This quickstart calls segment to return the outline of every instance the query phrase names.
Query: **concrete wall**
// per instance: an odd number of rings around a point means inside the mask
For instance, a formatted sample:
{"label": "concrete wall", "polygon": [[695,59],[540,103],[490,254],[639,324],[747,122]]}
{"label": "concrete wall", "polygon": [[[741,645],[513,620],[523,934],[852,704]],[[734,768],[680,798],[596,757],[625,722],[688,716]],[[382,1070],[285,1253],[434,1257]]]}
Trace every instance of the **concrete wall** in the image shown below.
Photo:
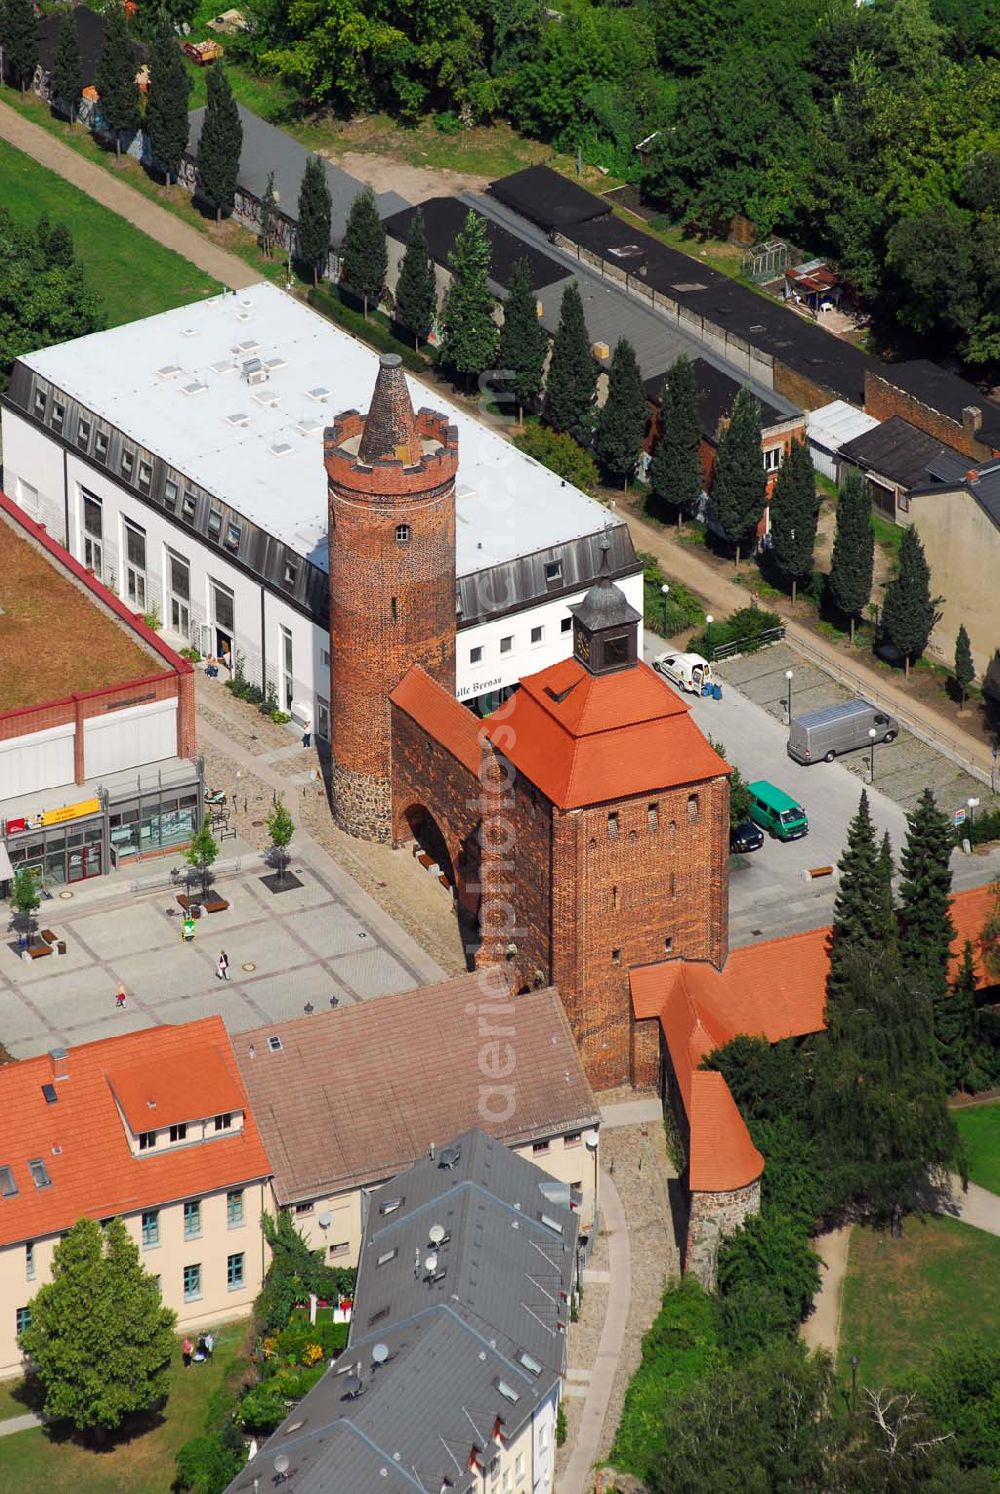
{"label": "concrete wall", "polygon": [[[271,1208],[268,1185],[261,1179],[243,1185],[243,1223],[230,1227],[228,1220],[227,1189],[201,1197],[201,1236],[190,1241],[184,1238],[184,1199],[164,1204],[159,1209],[159,1245],[143,1247],[141,1210],[125,1216],[124,1222],[139,1247],[143,1268],[159,1277],[162,1301],[178,1313],[178,1330],[196,1332],[223,1321],[248,1314],[261,1287],[265,1265],[265,1246],[259,1220],[264,1207]],[[16,1339],[16,1309],[28,1306],[37,1290],[51,1279],[52,1255],[60,1237],[56,1234],[33,1241],[33,1279],[28,1279],[26,1241],[13,1243],[0,1251],[0,1379],[20,1374],[24,1367]],[[201,1297],[196,1301],[184,1302],[183,1279],[185,1265],[201,1265]],[[244,1258],[244,1286],[236,1290],[228,1289],[227,1257],[241,1252]]]}
{"label": "concrete wall", "polygon": [[969,491],[961,490],[910,497],[910,517],[923,543],[930,571],[932,595],[941,596],[940,617],[931,636],[931,646],[943,659],[952,660],[959,626],[964,623],[968,633],[977,674],[984,674],[1000,640],[1000,532]]}

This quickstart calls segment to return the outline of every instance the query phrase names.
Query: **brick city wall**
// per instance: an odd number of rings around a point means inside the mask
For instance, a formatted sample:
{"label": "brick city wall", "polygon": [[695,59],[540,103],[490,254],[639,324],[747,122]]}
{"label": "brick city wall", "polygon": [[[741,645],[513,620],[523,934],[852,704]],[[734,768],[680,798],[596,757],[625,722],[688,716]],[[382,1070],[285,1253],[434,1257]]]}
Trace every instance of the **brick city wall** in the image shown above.
{"label": "brick city wall", "polygon": [[728,780],[724,777],[556,816],[552,865],[553,910],[552,977],[561,994],[592,1085],[600,1089],[630,1082],[632,1054],[629,968],[675,957],[709,961],[721,968],[728,951],[727,893],[729,801]]}
{"label": "brick city wall", "polygon": [[466,915],[474,918],[478,909],[478,833],[480,821],[480,784],[478,775],[433,739],[399,707],[392,704],[392,843],[401,845],[416,839],[414,810],[430,815],[440,832],[451,865],[449,869],[454,876],[459,904]]}
{"label": "brick city wall", "polygon": [[868,372],[865,379],[865,412],[884,422],[895,415],[970,458],[970,463],[990,460],[993,455],[991,448],[980,441],[960,423],[945,416],[906,392],[892,385],[888,378]]}
{"label": "brick city wall", "polygon": [[501,759],[505,774],[503,816],[509,823],[509,846],[507,879],[510,915],[514,923],[513,941],[518,946],[512,972],[515,990],[531,989],[554,982],[552,940],[552,902],[556,880],[553,864],[553,829],[556,812],[551,802],[520,773]]}
{"label": "brick city wall", "polygon": [[659,1018],[647,1018],[638,1020],[632,1019],[631,1029],[630,1081],[634,1089],[660,1091],[662,1079],[661,1045],[662,1031]]}
{"label": "brick city wall", "polygon": [[716,1286],[718,1252],[721,1242],[730,1235],[749,1217],[760,1212],[761,1183],[759,1178],[741,1189],[722,1192],[708,1192],[692,1191],[689,1196],[688,1232],[685,1259],[685,1270],[693,1274],[708,1291]]}

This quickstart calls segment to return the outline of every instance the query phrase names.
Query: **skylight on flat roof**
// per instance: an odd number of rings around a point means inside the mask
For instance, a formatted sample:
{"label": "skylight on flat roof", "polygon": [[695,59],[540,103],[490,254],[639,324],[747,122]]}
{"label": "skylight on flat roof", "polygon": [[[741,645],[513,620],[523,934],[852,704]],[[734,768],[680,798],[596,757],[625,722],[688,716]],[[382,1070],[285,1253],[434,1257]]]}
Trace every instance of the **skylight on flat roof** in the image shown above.
{"label": "skylight on flat roof", "polygon": [[166,380],[175,378],[181,371],[180,366],[175,364],[169,364],[161,367],[156,371],[160,377]]}
{"label": "skylight on flat roof", "polygon": [[202,393],[206,391],[208,386],[201,380],[195,380],[182,386],[182,392],[187,396],[194,396]]}
{"label": "skylight on flat roof", "polygon": [[224,359],[212,363],[211,367],[214,372],[220,375],[231,373],[236,371],[236,364],[234,360],[230,359]]}
{"label": "skylight on flat roof", "polygon": [[280,457],[285,456],[292,452],[293,448],[291,444],[285,441],[277,441],[272,444],[270,449],[273,455]]}
{"label": "skylight on flat roof", "polygon": [[249,423],[249,416],[244,412],[235,412],[226,417],[227,423],[235,427],[246,427]]}
{"label": "skylight on flat roof", "polygon": [[322,421],[306,417],[300,420],[296,424],[296,430],[303,435],[308,435],[322,428]]}
{"label": "skylight on flat roof", "polygon": [[308,391],[308,397],[318,402],[323,402],[328,398],[330,391],[326,386],[316,386]]}
{"label": "skylight on flat roof", "polygon": [[275,371],[287,366],[287,360],[280,356],[277,356],[264,360],[264,366],[270,371]]}
{"label": "skylight on flat roof", "polygon": [[261,343],[256,338],[251,338],[240,341],[237,345],[237,351],[245,355],[254,354],[260,351]]}

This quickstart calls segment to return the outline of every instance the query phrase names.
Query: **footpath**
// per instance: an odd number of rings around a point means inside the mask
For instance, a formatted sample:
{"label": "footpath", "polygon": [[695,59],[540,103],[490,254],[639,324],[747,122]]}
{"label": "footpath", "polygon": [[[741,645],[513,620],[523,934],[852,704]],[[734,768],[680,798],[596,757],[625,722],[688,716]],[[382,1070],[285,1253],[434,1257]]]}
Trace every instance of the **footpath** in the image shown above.
{"label": "footpath", "polygon": [[260,280],[260,274],[238,257],[218,247],[191,226],[137,191],[125,180],[88,160],[4,103],[0,103],[0,138],[60,176],[158,242],[173,250],[229,289],[244,289]]}
{"label": "footpath", "polygon": [[[972,765],[988,778],[992,765],[990,747],[968,733],[963,732],[864,662],[864,655],[847,658],[839,647],[782,613],[788,643],[845,685],[864,688],[867,695],[885,705],[918,735],[945,749],[965,765]],[[679,544],[664,527],[654,525],[624,507],[617,511],[629,526],[636,548],[653,554],[666,573],[704,597],[713,615],[719,618],[749,604],[748,590],[720,575],[699,556],[697,546]]]}

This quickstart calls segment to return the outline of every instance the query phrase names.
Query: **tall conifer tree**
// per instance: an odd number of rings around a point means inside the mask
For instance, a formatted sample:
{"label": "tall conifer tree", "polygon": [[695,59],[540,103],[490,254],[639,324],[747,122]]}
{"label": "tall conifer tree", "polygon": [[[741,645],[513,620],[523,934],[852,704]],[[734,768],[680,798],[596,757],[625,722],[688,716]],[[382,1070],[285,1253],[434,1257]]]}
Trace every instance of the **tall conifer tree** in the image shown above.
{"label": "tall conifer tree", "polygon": [[312,274],[314,286],[318,283],[320,273],[325,270],[330,250],[332,211],[332,201],[323,161],[314,153],[307,161],[300,188],[298,203],[297,240],[299,258]]}
{"label": "tall conifer tree", "polygon": [[122,136],[131,137],[138,127],[140,115],[139,104],[140,95],[136,77],[137,68],[124,11],[117,6],[107,13],[104,43],[96,77],[100,114],[105,124],[114,136],[117,161],[121,159]]}
{"label": "tall conifer tree", "polygon": [[735,559],[738,566],[742,547],[751,542],[763,512],[766,494],[766,482],[761,445],[761,406],[750,389],[744,385],[734,400],[728,425],[720,438],[712,487],[712,511],[727,542],[735,548]]}
{"label": "tall conifer tree", "polygon": [[500,332],[494,318],[496,304],[487,284],[491,260],[491,253],[483,219],[471,209],[448,257],[452,280],[444,298],[441,317],[442,333],[440,352],[441,363],[464,377],[467,383],[495,363]]}
{"label": "tall conifer tree", "polygon": [[498,360],[501,369],[511,371],[510,388],[518,404],[518,423],[523,424],[523,407],[534,403],[541,393],[545,360],[549,346],[549,337],[539,321],[536,296],[528,263],[521,259],[514,266],[511,274],[499,343]]}
{"label": "tall conifer tree", "polygon": [[638,363],[632,344],[622,337],[615,346],[610,369],[606,402],[598,414],[595,436],[595,452],[607,476],[627,487],[629,475],[634,471],[647,419],[648,408]]}
{"label": "tall conifer tree", "polygon": [[75,124],[82,95],[83,84],[81,60],[75,10],[71,8],[65,12],[60,28],[57,46],[53,62],[52,81],[52,96],[55,103],[66,112],[70,125]]}
{"label": "tall conifer tree", "polygon": [[575,280],[567,285],[562,294],[559,324],[554,341],[546,382],[546,420],[556,431],[568,433],[581,443],[588,442],[593,426],[593,406],[597,380],[597,370],[591,350],[579,288]]}
{"label": "tall conifer tree", "polygon": [[660,403],[660,421],[662,433],[653,453],[649,474],[652,491],[661,504],[668,504],[675,510],[679,524],[681,515],[694,509],[702,492],[703,480],[700,456],[701,425],[698,411],[696,378],[693,366],[685,354],[680,354],[665,377]]}
{"label": "tall conifer tree", "polygon": [[836,531],[829,580],[830,594],[835,605],[849,620],[851,641],[853,646],[856,622],[869,602],[872,587],[874,560],[874,535],[871,523],[871,496],[867,483],[860,473],[851,472],[839,491],[836,516]]}
{"label": "tall conifer tree", "polygon": [[158,28],[151,47],[145,125],[153,157],[163,170],[168,188],[177,177],[189,135],[188,104],[192,85],[177,40],[168,25]]}
{"label": "tall conifer tree", "polygon": [[209,70],[207,82],[207,100],[198,147],[196,167],[197,190],[200,196],[215,209],[217,221],[233,210],[243,142],[242,124],[228,78],[221,61],[216,61]]}
{"label": "tall conifer tree", "polygon": [[2,27],[4,62],[14,83],[23,93],[33,76],[38,59],[37,26],[32,0],[3,0],[0,16]]}
{"label": "tall conifer tree", "polygon": [[790,580],[794,606],[798,583],[811,576],[820,504],[816,488],[815,474],[807,443],[803,440],[793,440],[776,479],[769,506],[770,528],[774,559],[782,573]]}
{"label": "tall conifer tree", "polygon": [[892,850],[889,832],[885,830],[879,849],[878,866],[882,907],[882,918],[885,942],[895,944],[897,939],[896,917],[892,884],[894,869]]}
{"label": "tall conifer tree", "polygon": [[378,301],[384,287],[388,261],[385,230],[379,216],[374,194],[370,187],[365,187],[352,203],[347,219],[343,251],[344,272],[348,285],[362,300],[364,315],[367,320],[369,300]]}
{"label": "tall conifer tree", "polygon": [[847,844],[838,863],[839,878],[834,905],[828,985],[827,1018],[844,990],[846,966],[859,957],[871,956],[885,944],[885,926],[884,873],[870,815],[867,792],[862,790],[858,811],[849,825]]}
{"label": "tall conifer tree", "polygon": [[268,173],[264,194],[261,200],[260,228],[258,239],[261,250],[268,259],[272,257],[277,234],[278,216],[277,198],[274,187],[274,171]]}
{"label": "tall conifer tree", "polygon": [[976,1003],[977,981],[974,951],[972,941],[966,940],[963,947],[963,956],[952,987],[941,992],[934,1004],[934,1023],[938,1054],[950,1092],[975,1085],[975,1072],[977,1041],[977,1012]]}
{"label": "tall conifer tree", "polygon": [[959,690],[961,703],[960,709],[964,711],[969,689],[975,678],[975,669],[969,637],[965,626],[961,623],[956,640],[954,676],[956,686]]}
{"label": "tall conifer tree", "polygon": [[911,660],[921,654],[928,643],[936,618],[936,603],[930,592],[930,574],[923,547],[914,525],[904,530],[899,553],[899,573],[886,589],[882,613],[881,626],[887,638],[904,656],[906,674],[908,678]]}
{"label": "tall conifer tree", "polygon": [[429,252],[423,215],[419,207],[411,220],[395,293],[395,320],[413,336],[415,349],[419,349],[421,340],[426,339],[432,329],[437,311],[437,291],[435,265]]}

